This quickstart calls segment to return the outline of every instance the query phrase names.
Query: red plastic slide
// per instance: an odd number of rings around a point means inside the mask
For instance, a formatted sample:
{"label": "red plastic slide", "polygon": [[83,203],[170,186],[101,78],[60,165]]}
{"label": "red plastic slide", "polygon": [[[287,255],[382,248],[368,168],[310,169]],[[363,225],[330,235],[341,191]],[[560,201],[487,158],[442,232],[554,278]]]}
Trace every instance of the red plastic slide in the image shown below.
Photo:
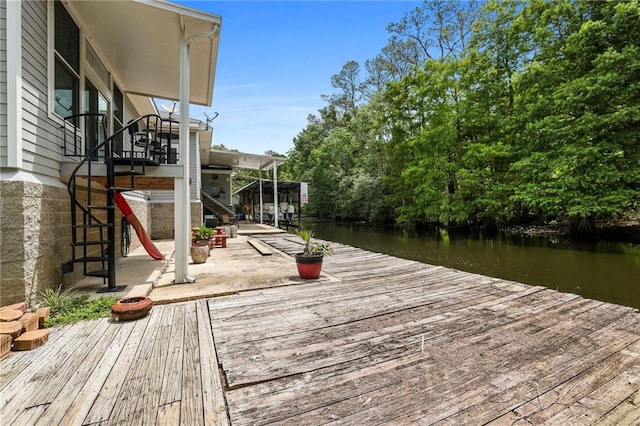
{"label": "red plastic slide", "polygon": [[163,260],[164,256],[157,248],[135,215],[125,199],[119,192],[114,192],[114,201],[124,216],[127,221],[134,229],[138,237],[148,254],[155,260]]}

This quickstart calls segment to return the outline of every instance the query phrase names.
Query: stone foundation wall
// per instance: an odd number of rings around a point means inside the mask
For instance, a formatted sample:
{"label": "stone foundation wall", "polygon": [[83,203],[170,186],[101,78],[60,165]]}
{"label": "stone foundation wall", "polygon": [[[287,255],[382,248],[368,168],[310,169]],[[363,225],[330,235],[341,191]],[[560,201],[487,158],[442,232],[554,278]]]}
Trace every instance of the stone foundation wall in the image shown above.
{"label": "stone foundation wall", "polygon": [[[150,236],[151,222],[151,211],[150,204],[148,202],[141,200],[132,200],[126,199],[131,208],[141,224]],[[134,250],[142,245],[135,232],[131,227],[130,232],[131,238],[130,251]],[[121,242],[121,231],[117,232],[116,239]],[[117,227],[121,226],[121,220],[118,219]]]}
{"label": "stone foundation wall", "polygon": [[[174,239],[174,203],[152,203],[150,215],[151,219],[150,235],[152,239]],[[191,227],[195,227],[202,223],[202,202],[191,202]]]}
{"label": "stone foundation wall", "polygon": [[[49,288],[55,289],[60,286],[64,289],[71,287],[80,279],[84,278],[82,264],[78,263],[73,264],[73,272],[62,274],[62,264],[72,261],[71,204],[67,188],[22,181],[0,181],[0,306],[25,301],[30,305],[37,303],[40,293]],[[148,230],[151,223],[151,211],[150,204],[143,200],[127,200],[143,226]],[[121,213],[116,209],[116,257],[121,258]],[[106,203],[106,192],[93,189],[91,196],[91,203],[97,205]],[[100,245],[88,246],[87,252],[88,256],[100,256]],[[130,251],[141,245],[132,228]],[[99,229],[89,229],[87,240],[99,239]],[[77,192],[78,199],[86,201],[87,191],[78,187]],[[95,214],[100,220],[106,222],[106,211],[96,209]],[[76,247],[76,257],[82,257],[82,247]],[[82,223],[82,214],[78,211],[76,223]],[[77,230],[79,241],[82,241],[82,232]],[[90,264],[88,270],[101,268]]]}
{"label": "stone foundation wall", "polygon": [[174,203],[153,203],[151,206],[151,226],[148,231],[152,239],[173,239],[174,221]]}
{"label": "stone foundation wall", "polygon": [[68,281],[67,276],[63,281],[62,264],[71,260],[71,223],[69,195],[66,188],[21,181],[2,181],[0,195],[0,306],[25,301],[31,304],[36,302],[40,292],[47,288],[56,288]]}

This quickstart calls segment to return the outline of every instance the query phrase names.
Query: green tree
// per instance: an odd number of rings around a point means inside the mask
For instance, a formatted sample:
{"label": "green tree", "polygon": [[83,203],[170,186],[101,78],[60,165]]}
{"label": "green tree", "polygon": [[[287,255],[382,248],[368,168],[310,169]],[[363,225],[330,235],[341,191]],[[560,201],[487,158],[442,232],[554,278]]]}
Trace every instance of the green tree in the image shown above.
{"label": "green tree", "polygon": [[[638,100],[640,85],[640,46],[635,34],[640,26],[640,13],[638,2],[567,2],[536,8],[538,19],[534,31],[540,44],[539,53],[519,79],[522,101],[530,104],[521,147],[522,157],[512,168],[520,177],[513,196],[516,201],[535,209],[541,209],[548,215],[571,220],[577,232],[593,232],[596,219],[613,218],[637,206],[640,182],[640,149],[638,143],[640,135],[640,104]],[[562,43],[555,41],[558,36],[562,37]]]}

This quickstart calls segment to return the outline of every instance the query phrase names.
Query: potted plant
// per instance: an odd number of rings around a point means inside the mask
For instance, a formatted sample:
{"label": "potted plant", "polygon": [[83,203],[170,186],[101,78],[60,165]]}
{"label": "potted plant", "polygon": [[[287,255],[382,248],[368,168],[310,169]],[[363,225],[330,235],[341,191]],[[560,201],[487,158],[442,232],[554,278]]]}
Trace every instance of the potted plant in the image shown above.
{"label": "potted plant", "polygon": [[301,278],[306,279],[316,279],[320,274],[324,255],[332,255],[332,249],[328,243],[320,243],[314,240],[313,241],[314,234],[312,230],[300,229],[297,233],[303,242],[303,252],[295,254],[296,263],[298,272]]}
{"label": "potted plant", "polygon": [[197,228],[192,228],[192,245],[209,245],[209,242],[213,234],[214,230],[213,228],[210,228],[200,224]]}
{"label": "potted plant", "polygon": [[201,225],[192,229],[192,243],[190,252],[193,262],[197,264],[206,262],[206,260],[210,253],[209,243],[214,230],[205,226]]}

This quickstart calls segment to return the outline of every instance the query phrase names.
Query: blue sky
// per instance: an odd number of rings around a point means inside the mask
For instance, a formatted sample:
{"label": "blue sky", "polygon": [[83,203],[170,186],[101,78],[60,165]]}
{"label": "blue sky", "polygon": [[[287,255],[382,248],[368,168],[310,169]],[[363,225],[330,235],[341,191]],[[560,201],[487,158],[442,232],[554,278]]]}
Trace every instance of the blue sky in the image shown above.
{"label": "blue sky", "polygon": [[220,113],[213,123],[214,132],[213,143],[244,152],[262,154],[269,149],[285,155],[293,146],[293,138],[306,127],[308,114],[313,114],[326,105],[320,95],[334,93],[330,81],[332,76],[339,73],[345,63],[351,60],[358,61],[363,69],[365,60],[374,58],[388,42],[389,34],[385,29],[389,23],[400,21],[405,14],[423,2],[417,1],[174,1],[179,4],[223,17],[212,108],[191,107],[191,117],[204,120],[203,110],[211,116],[216,111]]}

